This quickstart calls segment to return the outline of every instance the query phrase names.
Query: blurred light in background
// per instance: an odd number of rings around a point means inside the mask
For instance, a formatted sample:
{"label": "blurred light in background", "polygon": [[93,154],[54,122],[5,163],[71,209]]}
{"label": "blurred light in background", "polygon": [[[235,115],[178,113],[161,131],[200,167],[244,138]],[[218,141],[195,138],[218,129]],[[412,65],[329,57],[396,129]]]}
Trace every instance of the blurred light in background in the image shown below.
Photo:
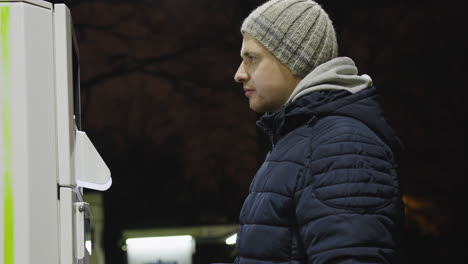
{"label": "blurred light in background", "polygon": [[135,238],[127,239],[126,241],[127,247],[131,247],[150,248],[157,247],[162,246],[160,245],[167,246],[173,244],[177,244],[187,242],[189,242],[193,240],[192,236],[186,235],[182,236],[178,236],[156,237]]}
{"label": "blurred light in background", "polygon": [[89,255],[92,255],[92,241],[90,240],[86,240],[85,243],[85,247],[89,253]]}
{"label": "blurred light in background", "polygon": [[126,240],[127,260],[127,264],[157,263],[165,263],[192,264],[192,256],[195,252],[195,241],[191,235],[184,235],[182,236],[149,237],[137,238],[130,238]]}
{"label": "blurred light in background", "polygon": [[235,234],[231,236],[226,239],[225,241],[227,245],[232,245],[236,243],[237,235],[238,234]]}

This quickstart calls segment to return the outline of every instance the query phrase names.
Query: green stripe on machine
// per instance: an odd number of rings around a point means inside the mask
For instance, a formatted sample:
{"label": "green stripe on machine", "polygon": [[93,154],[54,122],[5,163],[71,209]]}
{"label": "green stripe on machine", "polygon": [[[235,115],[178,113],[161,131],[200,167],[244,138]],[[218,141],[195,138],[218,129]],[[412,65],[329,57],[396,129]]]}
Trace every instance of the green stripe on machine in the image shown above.
{"label": "green stripe on machine", "polygon": [[1,124],[3,148],[3,163],[4,167],[2,173],[4,177],[3,206],[4,211],[3,214],[4,233],[3,242],[4,247],[3,250],[4,255],[3,258],[3,264],[14,264],[14,200],[13,193],[12,170],[12,128],[11,109],[9,100],[10,96],[10,74],[11,68],[9,27],[10,19],[10,7],[4,6],[0,8],[0,37],[1,57],[0,61],[2,70],[1,77],[2,86],[0,86]]}

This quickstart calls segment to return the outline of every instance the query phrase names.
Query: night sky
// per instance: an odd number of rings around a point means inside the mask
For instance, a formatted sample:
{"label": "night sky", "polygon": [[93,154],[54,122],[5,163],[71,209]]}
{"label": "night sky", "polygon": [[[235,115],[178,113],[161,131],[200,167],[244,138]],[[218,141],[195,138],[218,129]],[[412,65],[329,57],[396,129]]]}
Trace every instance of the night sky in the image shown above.
{"label": "night sky", "polygon": [[[104,194],[105,208],[105,246],[107,263],[124,263],[118,245],[122,229],[221,224],[236,224],[241,206],[247,194],[249,184],[269,147],[269,142],[254,125],[258,115],[250,111],[241,86],[233,81],[233,76],[240,62],[239,54],[242,38],[239,31],[242,20],[264,0],[135,0],[131,1],[105,0],[64,1],[71,10],[79,47],[81,72],[82,125],[112,172],[113,186]],[[462,250],[457,238],[466,224],[466,204],[462,201],[466,182],[466,138],[467,128],[464,108],[465,70],[462,63],[466,46],[462,41],[465,4],[463,0],[429,1],[323,1],[318,1],[329,14],[336,27],[340,56],[349,56],[355,61],[361,74],[369,74],[380,92],[382,105],[388,119],[402,139],[407,150],[401,163],[400,180],[407,207],[406,239],[403,245],[408,263],[451,263]]]}

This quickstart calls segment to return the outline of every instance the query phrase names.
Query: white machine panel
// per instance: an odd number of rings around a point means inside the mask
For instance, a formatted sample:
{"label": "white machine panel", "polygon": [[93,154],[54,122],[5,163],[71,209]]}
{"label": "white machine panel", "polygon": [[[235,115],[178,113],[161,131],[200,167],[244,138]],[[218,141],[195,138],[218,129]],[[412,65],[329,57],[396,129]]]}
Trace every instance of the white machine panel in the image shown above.
{"label": "white machine panel", "polygon": [[27,3],[31,5],[35,5],[39,7],[41,7],[52,10],[52,4],[49,2],[44,1],[40,0],[10,0],[8,1],[3,1],[6,2],[20,2]]}
{"label": "white machine panel", "polygon": [[79,73],[77,49],[73,48],[76,44],[73,37],[71,15],[69,9],[63,4],[54,4],[55,54],[56,73],[55,78],[57,88],[56,93],[57,134],[58,146],[59,175],[58,180],[60,186],[79,187],[83,187],[102,191],[108,189],[112,183],[109,170],[92,143],[83,131],[78,131],[80,127],[79,92]]}
{"label": "white machine panel", "polygon": [[44,238],[58,238],[57,199],[57,186],[56,133],[53,46],[53,20],[50,5],[33,5],[22,2],[6,3],[0,0],[1,23],[0,46],[0,112],[0,226],[1,234],[0,245],[2,257],[0,263],[4,264],[21,263],[57,263],[59,255],[57,239],[49,239],[44,243]]}
{"label": "white machine panel", "polygon": [[89,204],[83,202],[80,193],[74,189],[66,187],[62,187],[60,190],[60,231],[60,263],[88,263],[89,253],[86,249],[85,245],[86,241],[86,236],[89,226],[90,209]]}
{"label": "white machine panel", "polygon": [[79,112],[79,76],[78,55],[73,48],[72,26],[70,12],[65,5],[36,0],[12,1],[0,0],[0,260],[0,264],[89,264],[89,253],[85,248],[86,233],[88,229],[89,205],[82,201],[82,187],[105,191],[111,184],[110,171],[85,133],[80,131]]}
{"label": "white machine panel", "polygon": [[55,33],[54,40],[56,48],[55,49],[56,56],[55,57],[56,72],[55,79],[57,87],[61,88],[56,90],[57,124],[57,137],[59,148],[58,147],[59,173],[59,185],[64,186],[76,186],[74,168],[74,158],[75,126],[73,108],[73,68],[71,19],[70,11],[66,6],[62,4],[55,5],[54,16],[54,29]]}

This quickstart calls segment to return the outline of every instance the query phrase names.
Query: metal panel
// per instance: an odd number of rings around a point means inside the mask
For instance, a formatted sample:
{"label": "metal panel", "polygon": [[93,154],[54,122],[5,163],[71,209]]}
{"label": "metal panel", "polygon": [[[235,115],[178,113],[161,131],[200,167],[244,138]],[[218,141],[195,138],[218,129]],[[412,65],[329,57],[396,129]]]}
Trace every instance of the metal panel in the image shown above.
{"label": "metal panel", "polygon": [[[56,179],[57,175],[54,84],[52,14],[51,10],[22,2],[7,3],[2,0],[0,7],[9,7],[9,29],[8,34],[9,50],[2,55],[2,60],[7,52],[11,63],[8,73],[8,84],[2,84],[2,108],[8,108],[2,116],[2,123],[9,119],[11,151],[11,174],[13,197],[14,238],[9,241],[2,240],[2,248],[8,248],[7,243],[13,241],[14,255],[12,259],[2,258],[0,262],[5,264],[24,263],[58,263],[58,225],[57,212],[58,208]],[[47,237],[47,243],[43,242]],[[2,151],[6,150],[3,146]]]}
{"label": "metal panel", "polygon": [[52,9],[52,4],[49,2],[44,1],[40,0],[0,0],[0,2],[20,2],[25,3],[31,5],[35,5],[35,6],[44,8],[48,9]]}
{"label": "metal panel", "polygon": [[59,166],[58,181],[60,186],[68,186],[74,188],[78,186],[102,191],[106,190],[110,187],[112,182],[109,169],[89,139],[83,131],[78,131],[79,127],[79,81],[74,82],[74,79],[79,80],[79,65],[77,61],[77,56],[74,56],[72,30],[71,15],[69,10],[64,4],[56,4],[54,9],[55,53],[55,67],[56,73],[55,77],[56,89],[57,138],[58,146],[58,161]]}
{"label": "metal panel", "polygon": [[72,187],[76,186],[75,178],[74,155],[74,145],[76,135],[73,117],[73,105],[72,60],[72,50],[71,16],[68,8],[62,4],[56,4],[54,10],[54,29],[55,61],[56,105],[57,121],[58,165],[58,182],[60,186],[68,186]]}
{"label": "metal panel", "polygon": [[59,225],[60,229],[60,264],[67,264],[76,263],[75,258],[75,252],[74,247],[78,246],[75,245],[74,226],[73,227],[74,222],[75,212],[74,204],[77,202],[81,202],[80,194],[74,189],[66,187],[60,187],[60,199],[59,206],[60,204],[59,217],[60,221]]}

